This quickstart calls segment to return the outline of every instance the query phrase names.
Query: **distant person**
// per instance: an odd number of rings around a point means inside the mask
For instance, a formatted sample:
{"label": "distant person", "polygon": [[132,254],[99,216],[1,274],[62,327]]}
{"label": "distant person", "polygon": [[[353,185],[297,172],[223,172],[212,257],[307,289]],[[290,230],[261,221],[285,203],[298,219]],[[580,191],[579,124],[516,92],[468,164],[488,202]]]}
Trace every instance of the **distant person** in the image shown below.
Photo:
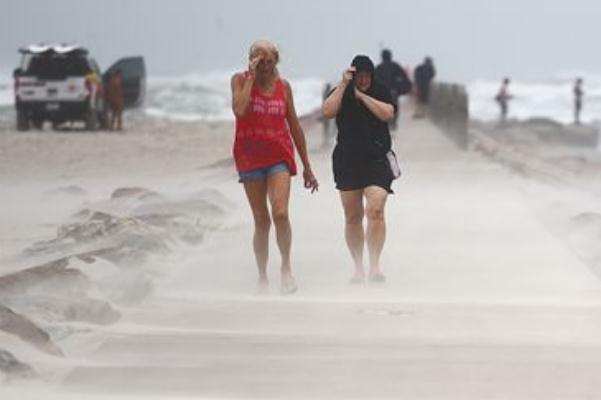
{"label": "distant person", "polygon": [[425,117],[425,111],[429,101],[430,89],[430,85],[436,74],[432,59],[429,57],[425,57],[424,62],[416,67],[414,73],[414,79],[416,86],[416,107],[414,115],[414,118],[421,118]]}
{"label": "distant person", "polygon": [[505,122],[507,118],[508,110],[508,103],[512,98],[509,92],[508,88],[511,80],[507,77],[503,79],[502,84],[495,98],[500,107],[500,121]]}
{"label": "distant person", "polygon": [[110,74],[106,91],[106,98],[110,111],[109,130],[116,130],[122,131],[122,116],[124,107],[124,103],[122,81],[122,76],[120,70],[115,70]]}
{"label": "distant person", "polygon": [[[351,65],[343,74],[342,79],[322,105],[323,116],[327,118],[335,118],[338,130],[337,141],[332,157],[334,177],[340,196],[345,216],[345,239],[354,263],[354,273],[351,279],[351,283],[362,283],[366,279],[363,263],[363,251],[366,244],[368,249],[370,266],[368,278],[372,282],[384,282],[385,278],[380,265],[380,258],[385,240],[385,227],[384,210],[388,194],[392,193],[391,186],[393,176],[385,158],[391,147],[391,137],[388,124],[394,117],[396,104],[387,88],[374,79],[375,66],[367,56],[357,55],[352,61]],[[367,216],[367,227],[364,231],[363,216]]]}
{"label": "distant person", "polygon": [[231,80],[232,100],[232,108],[236,118],[236,132],[233,153],[240,181],[243,185],[254,219],[254,228],[253,246],[259,274],[259,290],[266,290],[268,286],[267,269],[270,225],[274,221],[277,243],[281,256],[281,294],[289,294],[297,291],[297,284],[292,273],[291,256],[291,228],[288,213],[291,179],[297,172],[294,154],[295,146],[304,167],[303,175],[305,188],[310,189],[313,194],[318,188],[318,183],[312,171],[307,152],[304,133],[296,113],[290,84],[280,76],[276,67],[279,60],[279,52],[275,45],[267,41],[256,41],[249,49],[249,63],[247,71],[234,74]]}
{"label": "distant person", "polygon": [[[329,149],[330,145],[331,137],[331,128],[330,119],[326,118],[322,116],[321,121],[322,119],[323,136],[322,149]],[[329,95],[332,89],[332,85],[329,82],[325,84],[323,94],[323,98],[324,102]]]}
{"label": "distant person", "polygon": [[411,92],[412,84],[405,71],[400,65],[392,60],[392,53],[388,48],[381,51],[381,63],[375,68],[375,79],[377,80],[389,90],[392,99],[395,105],[395,114],[393,119],[390,124],[390,127],[394,130],[397,126],[399,111],[399,97]]}
{"label": "distant person", "polygon": [[583,81],[581,78],[578,78],[575,83],[573,88],[574,98],[574,122],[577,126],[581,124],[580,116],[582,108],[584,92],[582,87]]}

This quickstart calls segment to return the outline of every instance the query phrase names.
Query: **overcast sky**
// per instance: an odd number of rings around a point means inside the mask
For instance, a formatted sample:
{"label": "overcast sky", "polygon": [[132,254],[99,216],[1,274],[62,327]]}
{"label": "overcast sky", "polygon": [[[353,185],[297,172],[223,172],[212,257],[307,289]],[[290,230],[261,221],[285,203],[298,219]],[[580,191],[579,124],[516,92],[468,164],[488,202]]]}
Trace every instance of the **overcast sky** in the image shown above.
{"label": "overcast sky", "polygon": [[601,55],[597,43],[601,35],[601,2],[597,0],[509,0],[497,1],[475,0],[378,0],[314,1],[256,0],[252,1],[152,0],[3,0],[0,12],[0,68],[13,68],[19,59],[15,49],[22,45],[43,42],[77,42],[90,48],[103,69],[123,55],[143,54],[146,58],[149,74],[158,75],[194,72],[203,73],[245,66],[248,45],[255,39],[267,38],[279,45],[282,55],[282,72],[291,77],[317,76],[329,79],[336,78],[355,53],[365,53],[378,60],[381,46],[390,47],[395,58],[404,64],[415,65],[427,54],[433,56],[442,80],[467,82],[475,78],[498,78],[504,75],[525,79],[548,78],[561,72],[582,71],[597,73],[601,71]]}

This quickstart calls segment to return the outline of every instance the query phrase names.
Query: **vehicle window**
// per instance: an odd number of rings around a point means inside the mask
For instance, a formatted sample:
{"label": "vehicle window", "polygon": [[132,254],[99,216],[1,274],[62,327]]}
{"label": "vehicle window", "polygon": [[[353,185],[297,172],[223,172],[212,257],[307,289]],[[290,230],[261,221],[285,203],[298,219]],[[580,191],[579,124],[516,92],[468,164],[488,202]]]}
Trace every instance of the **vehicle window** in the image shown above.
{"label": "vehicle window", "polygon": [[144,66],[142,59],[138,57],[134,58],[130,58],[121,60],[110,69],[111,70],[118,69],[121,73],[124,79],[128,79],[140,77],[145,75]]}
{"label": "vehicle window", "polygon": [[65,68],[68,76],[83,76],[93,71],[89,64],[87,59],[84,57],[66,57],[64,61]]}
{"label": "vehicle window", "polygon": [[85,57],[73,55],[53,55],[36,55],[32,57],[26,70],[26,74],[36,76],[41,79],[63,79],[69,76],[83,76],[92,71]]}
{"label": "vehicle window", "polygon": [[91,67],[94,72],[100,76],[101,74],[100,69],[95,59],[91,58],[90,57],[89,62]]}
{"label": "vehicle window", "polygon": [[23,71],[27,71],[29,67],[32,57],[32,55],[30,54],[23,54],[21,61],[20,67]]}

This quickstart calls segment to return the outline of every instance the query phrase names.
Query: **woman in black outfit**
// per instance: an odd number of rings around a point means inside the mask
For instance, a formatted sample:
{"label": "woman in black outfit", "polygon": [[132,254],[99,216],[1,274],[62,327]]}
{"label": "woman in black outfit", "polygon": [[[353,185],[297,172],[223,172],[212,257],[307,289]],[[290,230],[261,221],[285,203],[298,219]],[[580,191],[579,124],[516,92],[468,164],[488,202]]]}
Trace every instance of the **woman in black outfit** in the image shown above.
{"label": "woman in black outfit", "polygon": [[[350,67],[343,74],[342,80],[324,101],[322,112],[325,118],[335,118],[338,130],[337,142],[333,155],[333,167],[336,187],[340,192],[341,199],[345,214],[345,235],[347,244],[354,262],[355,269],[351,282],[362,283],[366,276],[363,265],[363,250],[366,243],[369,256],[369,282],[383,282],[385,278],[380,268],[379,261],[385,239],[384,209],[388,193],[392,193],[391,186],[393,178],[386,156],[391,147],[391,140],[388,123],[394,116],[395,106],[388,90],[374,80],[374,64],[367,56],[358,55],[353,60]],[[367,228],[364,232],[363,217],[367,215]]]}

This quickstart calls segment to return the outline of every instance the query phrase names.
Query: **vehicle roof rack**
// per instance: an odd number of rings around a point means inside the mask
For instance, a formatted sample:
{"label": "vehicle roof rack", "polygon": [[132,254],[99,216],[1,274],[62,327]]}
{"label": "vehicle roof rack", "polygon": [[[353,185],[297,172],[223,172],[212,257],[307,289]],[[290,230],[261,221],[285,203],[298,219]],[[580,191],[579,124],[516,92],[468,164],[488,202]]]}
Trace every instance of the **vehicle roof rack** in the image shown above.
{"label": "vehicle roof rack", "polygon": [[36,45],[31,45],[19,48],[19,52],[23,54],[51,54],[64,55],[76,53],[87,54],[88,50],[81,46],[74,44],[57,44],[53,45],[40,44]]}

